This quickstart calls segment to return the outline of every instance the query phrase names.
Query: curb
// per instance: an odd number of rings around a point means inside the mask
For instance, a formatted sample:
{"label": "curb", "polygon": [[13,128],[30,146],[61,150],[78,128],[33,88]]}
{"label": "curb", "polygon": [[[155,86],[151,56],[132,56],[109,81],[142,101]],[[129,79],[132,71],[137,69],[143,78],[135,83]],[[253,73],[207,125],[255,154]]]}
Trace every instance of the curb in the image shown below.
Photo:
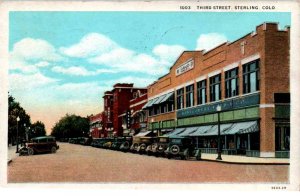
{"label": "curb", "polygon": [[247,165],[290,165],[290,163],[269,163],[263,162],[265,163],[259,162],[237,162],[225,161],[221,160],[221,161],[216,160],[206,159],[201,158],[202,161],[216,162],[226,164],[232,164]]}

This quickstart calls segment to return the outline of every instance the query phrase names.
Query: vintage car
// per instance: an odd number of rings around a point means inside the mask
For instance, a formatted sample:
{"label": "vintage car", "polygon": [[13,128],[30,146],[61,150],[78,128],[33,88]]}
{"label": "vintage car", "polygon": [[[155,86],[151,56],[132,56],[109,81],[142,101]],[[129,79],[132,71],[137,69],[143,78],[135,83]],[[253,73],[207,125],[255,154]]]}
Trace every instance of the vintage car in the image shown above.
{"label": "vintage car", "polygon": [[133,137],[125,137],[125,139],[120,146],[120,150],[124,152],[125,152],[129,151],[132,144],[133,139],[131,138]]}
{"label": "vintage car", "polygon": [[26,143],[26,145],[24,148],[28,153],[28,155],[32,155],[34,154],[47,152],[56,153],[57,149],[59,149],[59,147],[56,142],[55,137],[47,136],[42,136],[40,137],[33,138],[29,141],[31,142]]}
{"label": "vintage car", "polygon": [[92,138],[90,137],[82,137],[79,139],[79,143],[82,145],[90,145],[92,141]]}
{"label": "vintage car", "polygon": [[110,149],[112,146],[112,145],[114,138],[105,138],[105,139],[101,147],[106,149]]}
{"label": "vintage car", "polygon": [[146,150],[146,151],[148,155],[163,156],[165,155],[164,152],[167,148],[169,143],[169,138],[165,136],[159,136],[153,144],[148,146]]}
{"label": "vintage car", "polygon": [[136,151],[140,154],[142,154],[146,153],[146,148],[147,150],[148,146],[152,146],[151,145],[154,141],[155,143],[156,137],[147,137],[143,136],[145,137],[140,137],[140,142],[139,146],[138,146]]}
{"label": "vintage car", "polygon": [[167,158],[169,159],[173,157],[179,157],[182,159],[188,160],[191,157],[195,157],[197,161],[201,159],[201,153],[200,149],[197,149],[193,143],[191,138],[184,137],[178,136],[170,136],[169,139],[169,143],[167,148],[165,152]]}
{"label": "vintage car", "polygon": [[140,144],[140,140],[141,138],[140,137],[136,137],[134,136],[132,140],[132,146],[131,144],[130,151],[133,152],[137,152],[137,150]]}
{"label": "vintage car", "polygon": [[[115,138],[113,139],[115,140],[113,140],[111,148],[114,150],[122,150],[120,148],[123,143],[125,142],[127,137],[117,137]],[[130,137],[128,137],[128,138],[132,138]]]}
{"label": "vintage car", "polygon": [[93,138],[91,144],[89,144],[93,147],[97,147],[98,143],[100,142],[102,138]]}

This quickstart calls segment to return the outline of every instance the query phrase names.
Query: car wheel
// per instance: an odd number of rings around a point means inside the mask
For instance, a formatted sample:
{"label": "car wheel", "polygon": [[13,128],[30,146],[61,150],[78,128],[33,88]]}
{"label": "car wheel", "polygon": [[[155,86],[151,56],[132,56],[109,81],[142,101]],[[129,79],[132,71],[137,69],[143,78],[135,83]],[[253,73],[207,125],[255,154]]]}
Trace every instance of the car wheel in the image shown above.
{"label": "car wheel", "polygon": [[34,155],[34,150],[32,148],[28,148],[28,155]]}
{"label": "car wheel", "polygon": [[51,153],[56,153],[56,149],[57,151],[56,147],[53,146],[51,149]]}
{"label": "car wheel", "polygon": [[179,154],[180,150],[180,147],[178,145],[174,145],[170,147],[170,150],[171,154],[175,155]]}
{"label": "car wheel", "polygon": [[189,158],[189,151],[187,149],[187,152],[185,156],[184,157],[185,160],[188,160]]}

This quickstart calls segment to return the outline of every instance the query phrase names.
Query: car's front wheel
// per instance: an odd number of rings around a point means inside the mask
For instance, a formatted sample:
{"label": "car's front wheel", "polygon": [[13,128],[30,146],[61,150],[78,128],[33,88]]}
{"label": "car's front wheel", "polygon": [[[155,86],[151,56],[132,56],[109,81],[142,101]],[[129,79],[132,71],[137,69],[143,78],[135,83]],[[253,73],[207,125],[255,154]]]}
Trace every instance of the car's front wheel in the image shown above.
{"label": "car's front wheel", "polygon": [[33,149],[29,147],[28,150],[28,155],[34,155],[34,150]]}
{"label": "car's front wheel", "polygon": [[57,151],[56,147],[53,146],[51,149],[51,153],[56,153],[56,149]]}

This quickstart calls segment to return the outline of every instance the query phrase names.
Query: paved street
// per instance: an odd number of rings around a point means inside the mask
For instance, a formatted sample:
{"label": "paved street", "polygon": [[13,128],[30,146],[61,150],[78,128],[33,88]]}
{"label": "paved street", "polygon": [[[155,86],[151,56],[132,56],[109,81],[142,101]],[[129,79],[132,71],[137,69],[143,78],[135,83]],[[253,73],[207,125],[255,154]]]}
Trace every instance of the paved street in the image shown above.
{"label": "paved street", "polygon": [[8,166],[8,183],[21,182],[128,182],[132,183],[145,182],[151,182],[155,183],[160,182],[195,182],[200,183],[223,182],[288,182],[289,165],[243,165],[191,160],[190,161],[176,160],[171,160],[149,156],[101,149],[91,147],[65,143],[59,143],[60,147],[56,154],[45,154],[30,156],[24,156],[16,157]]}

